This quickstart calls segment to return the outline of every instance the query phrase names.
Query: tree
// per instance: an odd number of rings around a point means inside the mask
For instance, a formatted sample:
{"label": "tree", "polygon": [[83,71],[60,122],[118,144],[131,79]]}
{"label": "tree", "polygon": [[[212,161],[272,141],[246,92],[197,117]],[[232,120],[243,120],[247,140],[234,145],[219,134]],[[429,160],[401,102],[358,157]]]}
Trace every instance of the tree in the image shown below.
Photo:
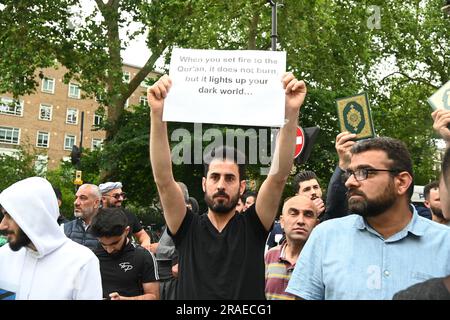
{"label": "tree", "polygon": [[[66,78],[75,77],[89,95],[107,88],[104,103],[108,107],[107,142],[104,150],[92,164],[111,171],[110,177],[116,177],[138,190],[143,184],[148,192],[148,197],[157,200],[148,165],[148,151],[143,139],[148,138],[148,117],[145,110],[139,110],[133,115],[123,111],[123,102],[153,67],[158,57],[165,57],[167,63],[173,46],[210,49],[251,49],[266,50],[270,48],[271,9],[267,1],[158,0],[152,1],[111,0],[107,2],[97,1],[95,11],[76,26],[69,17],[80,10],[79,1],[2,1],[3,7],[0,11],[0,66],[4,72],[0,80],[0,91],[10,91],[18,94],[32,88],[33,72],[50,65],[57,59],[70,70]],[[335,99],[367,90],[371,103],[376,133],[393,136],[406,142],[413,155],[418,183],[424,183],[436,174],[429,169],[435,149],[426,99],[437,88],[449,80],[449,21],[440,10],[442,0],[418,0],[406,2],[398,0],[355,1],[351,0],[283,0],[278,10],[279,49],[287,52],[289,70],[307,81],[309,93],[307,100],[301,111],[300,123],[305,127],[318,125],[321,130],[317,143],[307,164],[297,169],[311,168],[326,182],[329,178],[337,159],[334,148],[334,140],[339,131],[336,114]],[[147,44],[153,54],[142,70],[129,84],[122,82],[120,51],[135,34],[130,34],[124,39],[118,38],[118,30],[132,21],[141,21],[148,30]],[[179,166],[174,169],[179,179],[200,175],[202,168]],[[373,5],[380,10],[380,29],[371,22],[373,12],[368,9]],[[181,127],[192,129],[188,124],[170,124],[171,130]],[[136,203],[149,203],[141,192]],[[256,168],[249,176],[262,181]],[[135,116],[145,117],[146,124]],[[383,69],[393,69],[387,75]],[[101,20],[93,18],[98,14]]]}

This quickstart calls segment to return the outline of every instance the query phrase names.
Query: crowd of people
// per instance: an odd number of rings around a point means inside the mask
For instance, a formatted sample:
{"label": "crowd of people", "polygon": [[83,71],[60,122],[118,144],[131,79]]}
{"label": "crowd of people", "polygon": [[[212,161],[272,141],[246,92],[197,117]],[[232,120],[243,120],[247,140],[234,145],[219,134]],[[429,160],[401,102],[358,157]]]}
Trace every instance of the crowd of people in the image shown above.
{"label": "crowd of people", "polygon": [[[166,74],[148,89],[148,100],[151,107],[150,160],[166,224],[159,241],[153,243],[133,213],[123,209],[122,203],[126,197],[121,182],[107,182],[99,185],[85,184],[78,188],[74,203],[74,221],[64,221],[58,211],[58,194],[44,178],[33,177],[14,183],[0,194],[1,230],[9,242],[0,248],[0,297],[7,299],[207,300],[213,299],[282,300],[307,299],[317,300],[342,299],[450,299],[450,148],[444,153],[440,181],[433,181],[424,188],[425,200],[431,219],[424,217],[411,202],[414,185],[414,175],[411,157],[404,143],[390,137],[378,137],[357,141],[354,134],[344,132],[337,135],[335,145],[339,160],[324,195],[317,175],[311,171],[301,171],[294,177],[295,193],[283,200],[282,194],[291,171],[296,140],[296,126],[307,91],[305,83],[287,72],[280,83],[285,91],[285,110],[286,124],[281,128],[269,173],[257,192],[247,190],[244,155],[237,149],[227,146],[217,147],[206,156],[201,184],[208,209],[206,213],[200,214],[197,201],[189,195],[186,185],[174,178],[166,123],[162,119],[165,98],[170,94],[171,80]],[[432,113],[435,131],[450,145],[450,110],[439,110]],[[282,210],[278,212],[282,200]]]}

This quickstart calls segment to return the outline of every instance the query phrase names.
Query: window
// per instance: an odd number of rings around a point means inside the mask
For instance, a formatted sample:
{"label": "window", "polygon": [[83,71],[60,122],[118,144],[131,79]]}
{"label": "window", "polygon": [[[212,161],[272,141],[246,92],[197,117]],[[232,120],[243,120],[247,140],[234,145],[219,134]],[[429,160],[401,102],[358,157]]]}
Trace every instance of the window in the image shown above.
{"label": "window", "polygon": [[99,114],[94,114],[94,123],[93,121],[94,126],[99,126],[101,124],[102,120],[102,116],[98,115]]}
{"label": "window", "polygon": [[140,96],[140,99],[139,100],[141,105],[148,105],[148,101],[146,96]]}
{"label": "window", "polygon": [[102,143],[103,143],[102,139],[94,139],[96,138],[92,139],[92,145],[91,149],[93,150],[99,148],[101,149],[102,147]]}
{"label": "window", "polygon": [[4,114],[18,116],[22,116],[23,114],[23,105],[24,105],[23,101],[19,101],[11,98],[3,97],[0,100],[0,114]]}
{"label": "window", "polygon": [[75,145],[76,141],[76,137],[75,135],[67,134],[65,136],[64,145],[64,149],[67,150],[72,150],[73,145]]}
{"label": "window", "polygon": [[51,121],[52,117],[52,105],[46,104],[40,104],[39,117],[40,120],[44,120]]}
{"label": "window", "polygon": [[69,97],[71,98],[80,99],[80,89],[79,85],[71,83],[69,83]]}
{"label": "window", "polygon": [[123,82],[128,83],[130,82],[130,72],[127,71],[123,71]]}
{"label": "window", "polygon": [[74,108],[69,108],[67,109],[66,122],[68,124],[77,124],[78,114],[78,110]]}
{"label": "window", "polygon": [[47,78],[45,77],[42,81],[42,88],[41,90],[42,92],[51,93],[53,94],[55,89],[55,79],[53,78]]}
{"label": "window", "polygon": [[1,126],[0,129],[0,143],[14,144],[18,145],[19,143],[20,130],[19,128],[5,127]]}
{"label": "window", "polygon": [[37,147],[48,148],[49,146],[49,133],[47,132],[42,131],[38,131],[37,134],[37,140],[36,145]]}

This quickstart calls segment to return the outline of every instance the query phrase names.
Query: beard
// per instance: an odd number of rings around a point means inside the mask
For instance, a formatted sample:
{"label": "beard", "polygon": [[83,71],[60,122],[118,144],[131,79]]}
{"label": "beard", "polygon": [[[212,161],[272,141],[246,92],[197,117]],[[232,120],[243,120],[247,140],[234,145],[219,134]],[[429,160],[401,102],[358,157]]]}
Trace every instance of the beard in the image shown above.
{"label": "beard", "polygon": [[[204,199],[209,209],[210,209],[214,212],[220,214],[226,214],[235,209],[237,204],[238,204],[239,198],[239,191],[232,197],[231,198],[223,191],[218,191],[211,197],[209,194],[205,193]],[[226,200],[221,200],[216,202],[215,203],[214,198],[218,196],[222,196],[227,198],[229,199],[228,203]]]}
{"label": "beard", "polygon": [[[28,246],[31,242],[30,238],[24,233],[22,229],[19,228],[17,234],[15,241],[11,241],[8,243],[12,251],[18,251],[23,247]],[[7,234],[13,234],[13,232],[12,231],[8,231],[4,233]]]}
{"label": "beard", "polygon": [[430,210],[431,208],[432,214],[433,214],[439,218],[441,219],[445,219],[442,212],[442,209],[434,206],[430,205]]}
{"label": "beard", "polygon": [[[369,217],[375,217],[383,213],[388,209],[395,203],[396,197],[394,191],[394,186],[391,180],[385,191],[379,196],[373,199],[368,199],[366,195],[361,191],[353,189],[349,189],[347,193],[348,207],[351,212],[359,215],[366,218]],[[357,195],[361,197],[357,199],[351,199],[352,195]]]}

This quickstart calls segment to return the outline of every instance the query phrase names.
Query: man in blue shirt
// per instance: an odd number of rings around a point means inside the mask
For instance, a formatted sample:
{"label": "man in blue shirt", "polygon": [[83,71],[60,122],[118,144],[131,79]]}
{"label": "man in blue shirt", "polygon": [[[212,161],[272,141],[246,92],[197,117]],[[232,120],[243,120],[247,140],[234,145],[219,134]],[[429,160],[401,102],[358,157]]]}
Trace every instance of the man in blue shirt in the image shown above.
{"label": "man in blue shirt", "polygon": [[353,214],[345,217],[324,222],[315,228],[302,252],[302,257],[297,264],[286,291],[304,299],[391,299],[395,293],[412,285],[434,277],[441,277],[450,273],[450,233],[447,227],[435,223],[418,215],[416,211],[410,204],[410,198],[414,187],[411,156],[403,143],[392,138],[380,137],[357,142],[351,149],[351,161],[344,175],[349,209]]}

